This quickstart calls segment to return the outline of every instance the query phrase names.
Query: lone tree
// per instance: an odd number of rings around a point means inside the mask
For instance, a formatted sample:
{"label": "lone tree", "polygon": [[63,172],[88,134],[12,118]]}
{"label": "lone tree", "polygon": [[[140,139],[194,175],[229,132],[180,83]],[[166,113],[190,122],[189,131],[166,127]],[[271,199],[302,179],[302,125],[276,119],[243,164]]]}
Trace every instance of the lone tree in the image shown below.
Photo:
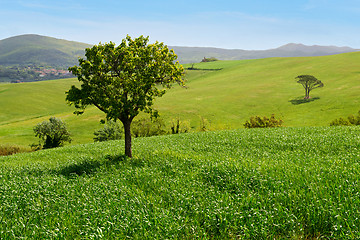
{"label": "lone tree", "polygon": [[149,113],[153,117],[158,117],[158,112],[153,107],[154,98],[163,96],[168,88],[174,83],[184,85],[183,77],[184,73],[184,68],[176,61],[177,57],[173,50],[169,50],[167,46],[162,43],[156,42],[148,45],[149,37],[141,36],[134,39],[128,36],[117,46],[112,42],[104,44],[99,44],[85,50],[86,59],[79,58],[79,66],[70,67],[69,69],[78,79],[82,83],[80,88],[73,85],[67,93],[66,98],[67,102],[74,105],[78,110],[73,113],[82,114],[88,105],[93,105],[105,113],[107,120],[120,120],[124,126],[125,140],[125,155],[132,158],[131,139],[131,124],[134,118],[142,111]]}
{"label": "lone tree", "polygon": [[35,137],[39,137],[40,139],[43,143],[43,148],[45,149],[49,148],[53,148],[61,146],[65,142],[71,142],[71,139],[70,134],[67,129],[65,124],[61,119],[53,117],[51,117],[48,121],[44,121],[36,125],[34,128]]}
{"label": "lone tree", "polygon": [[305,90],[305,95],[304,99],[309,99],[310,97],[309,92],[310,94],[310,91],[316,88],[320,88],[324,86],[324,84],[319,80],[315,77],[311,75],[300,75],[296,77],[298,83],[302,84]]}

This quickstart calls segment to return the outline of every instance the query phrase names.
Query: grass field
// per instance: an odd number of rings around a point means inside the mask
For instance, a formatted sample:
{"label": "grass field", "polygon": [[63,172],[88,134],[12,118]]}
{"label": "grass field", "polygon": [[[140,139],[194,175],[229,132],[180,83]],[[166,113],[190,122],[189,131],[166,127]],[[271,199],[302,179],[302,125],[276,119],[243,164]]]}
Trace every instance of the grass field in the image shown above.
{"label": "grass field", "polygon": [[[254,115],[269,116],[273,113],[279,118],[284,119],[284,126],[327,126],[334,119],[351,114],[355,114],[360,110],[359,106],[360,52],[320,57],[276,58],[236,61],[222,61],[207,63],[199,63],[194,65],[198,70],[187,71],[188,89],[175,87],[162,97],[156,100],[155,106],[159,111],[165,123],[169,124],[172,119],[179,118],[184,121],[189,121],[193,131],[197,131],[202,118],[209,122],[208,129],[213,130],[242,128],[244,122]],[[92,107],[84,116],[79,117],[72,114],[74,108],[67,106],[65,102],[65,93],[72,85],[78,82],[73,79],[17,84],[0,84],[0,143],[27,145],[37,141],[33,135],[32,129],[34,125],[53,116],[59,117],[66,121],[70,130],[73,134],[73,144],[91,142],[94,130],[101,128],[99,121],[104,115]],[[295,77],[302,74],[312,74],[325,84],[324,88],[314,90],[309,94],[313,97],[309,103],[300,103],[305,91],[301,85],[296,83]]]}
{"label": "grass field", "polygon": [[173,135],[135,139],[133,147],[134,158],[130,161],[122,156],[124,141],[115,141],[72,146],[4,157],[0,157],[0,194],[1,204],[0,239],[25,239],[125,239],[129,238],[140,239],[360,239],[360,187],[359,183],[360,167],[359,163],[360,131],[359,127],[305,127],[300,128],[252,129]]}

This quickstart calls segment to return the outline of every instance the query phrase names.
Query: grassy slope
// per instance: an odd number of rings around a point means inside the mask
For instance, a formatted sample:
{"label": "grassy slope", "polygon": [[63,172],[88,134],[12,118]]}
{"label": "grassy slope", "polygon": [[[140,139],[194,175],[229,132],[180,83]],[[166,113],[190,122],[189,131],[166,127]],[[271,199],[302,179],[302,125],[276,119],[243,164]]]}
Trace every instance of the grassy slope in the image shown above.
{"label": "grassy slope", "polygon": [[[327,125],[333,118],[358,112],[359,101],[358,92],[359,87],[358,83],[360,76],[359,53],[352,53],[322,57],[290,58],[276,58],[236,62],[236,66],[225,68],[220,71],[209,73],[204,77],[197,78],[190,81],[190,89],[185,91],[177,90],[159,100],[159,106],[170,105],[167,109],[173,114],[186,112],[187,109],[210,120],[215,124],[228,124],[232,127],[238,127],[252,115],[269,115],[273,113],[284,119],[287,126],[314,126]],[[321,89],[315,89],[309,94],[314,98],[318,97],[319,99],[309,103],[294,105],[289,101],[303,98],[304,91],[302,86],[296,83],[294,77],[302,74],[312,74],[324,82],[325,87]],[[211,68],[221,67],[222,62],[216,62],[205,66]],[[175,111],[170,111],[173,106],[177,107]]]}
{"label": "grassy slope", "polygon": [[134,139],[134,160],[124,160],[122,156],[124,141],[117,141],[73,146],[5,157],[0,157],[0,192],[1,206],[0,236],[5,239],[25,238],[40,239],[48,238],[61,239],[95,238],[114,239],[322,239],[360,239],[359,165],[360,129],[356,127],[308,128],[257,129],[187,134]]}
{"label": "grassy slope", "polygon": [[[356,113],[359,109],[358,82],[360,78],[360,53],[348,53],[339,55],[320,57],[288,58],[277,58],[237,61],[225,61],[196,64],[194,67],[208,69],[223,69],[218,71],[189,71],[187,75],[188,83],[188,89],[174,88],[161,98],[156,101],[156,108],[160,111],[166,123],[177,116],[181,119],[190,121],[194,131],[198,127],[201,117],[206,118],[210,123],[210,129],[241,128],[243,123],[253,115],[269,115],[273,113],[284,120],[286,126],[327,126],[332,119]],[[5,84],[0,85],[0,100],[2,104],[0,108],[0,141],[27,145],[37,140],[33,137],[32,128],[35,124],[48,118],[53,115],[60,117],[66,121],[74,136],[74,144],[91,141],[93,131],[101,127],[97,121],[104,115],[92,107],[84,116],[78,117],[72,114],[73,108],[66,106],[64,92],[77,81],[73,79],[19,84],[15,85]],[[321,89],[315,89],[310,94],[315,100],[308,103],[294,105],[290,101],[301,99],[304,93],[302,86],[296,83],[295,77],[301,74],[312,74],[324,82],[325,87]]]}

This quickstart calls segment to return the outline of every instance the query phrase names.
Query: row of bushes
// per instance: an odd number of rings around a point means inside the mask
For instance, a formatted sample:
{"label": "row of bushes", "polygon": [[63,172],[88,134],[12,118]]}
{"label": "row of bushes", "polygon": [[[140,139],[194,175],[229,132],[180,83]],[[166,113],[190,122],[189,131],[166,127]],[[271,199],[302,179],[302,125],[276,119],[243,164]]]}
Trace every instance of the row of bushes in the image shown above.
{"label": "row of bushes", "polygon": [[[166,131],[165,125],[162,119],[158,118],[153,120],[149,118],[141,118],[133,121],[131,129],[133,137],[146,137],[160,135],[173,134],[186,133],[190,131],[190,123],[187,121],[181,121],[180,119],[176,119],[172,120],[171,124],[170,131]],[[94,132],[95,137],[93,138],[95,142],[99,141],[103,141],[121,139],[124,137],[124,130],[122,124],[119,122],[115,122],[111,120],[106,123],[103,128]],[[206,127],[200,127],[200,130],[206,131]]]}
{"label": "row of bushes", "polygon": [[[71,142],[71,138],[64,122],[57,118],[52,117],[48,120],[38,124],[34,127],[35,136],[40,138],[40,142],[37,144],[31,144],[32,150],[36,150],[61,146],[65,142]],[[186,133],[190,131],[190,123],[187,121],[182,121],[179,119],[172,120],[170,130],[166,130],[163,120],[159,118],[151,120],[150,118],[143,118],[133,121],[131,130],[134,137],[146,137],[158,135],[173,134]],[[93,138],[95,142],[120,139],[124,138],[124,132],[122,124],[120,122],[108,121],[107,123],[103,122],[105,127],[94,132],[95,137]],[[283,119],[277,119],[273,113],[270,117],[253,116],[243,124],[245,128],[258,128],[281,127],[283,123]],[[333,120],[330,124],[330,126],[341,126],[360,125],[360,110],[357,116],[351,115],[346,118],[341,118]],[[26,152],[30,150],[22,147],[10,145],[0,145],[0,156],[9,155],[21,152]],[[199,131],[208,131],[208,121],[201,117]]]}

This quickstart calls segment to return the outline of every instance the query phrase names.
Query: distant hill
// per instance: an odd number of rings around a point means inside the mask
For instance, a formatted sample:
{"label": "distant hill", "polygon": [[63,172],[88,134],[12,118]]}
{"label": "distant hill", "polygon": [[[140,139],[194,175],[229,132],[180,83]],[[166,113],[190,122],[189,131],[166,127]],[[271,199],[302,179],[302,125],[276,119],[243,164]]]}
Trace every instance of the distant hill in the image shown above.
{"label": "distant hill", "polygon": [[295,57],[318,56],[322,56],[359,51],[349,47],[323,46],[314,45],[312,46],[308,46],[301,44],[290,43],[290,44],[285,45],[278,48],[266,50],[252,50],[230,49],[215,48],[199,47],[190,47],[168,46],[175,51],[179,57],[179,61],[182,63],[194,63],[199,62],[205,57],[214,57],[220,60],[236,60],[255,59],[259,59],[273,57]]}
{"label": "distant hill", "polygon": [[30,34],[26,35],[22,35],[8,38],[0,41],[0,65],[8,66],[15,65],[40,65],[56,67],[62,67],[66,68],[77,64],[77,58],[80,56],[84,56],[84,49],[92,46],[88,44],[64,40],[44,36]]}
{"label": "distant hill", "polygon": [[[78,42],[70,41],[32,34],[27,34],[8,38],[0,41],[0,65],[25,65],[32,64],[66,68],[75,65],[79,56],[84,56],[84,49],[92,46],[91,45]],[[199,62],[205,57],[214,57],[220,60],[232,60],[255,59],[274,57],[289,57],[320,56],[350,52],[358,51],[349,47],[323,46],[309,46],[291,43],[275,49],[263,50],[252,50],[230,49],[199,47],[192,47],[170,46],[179,57],[180,63],[192,63]]]}

